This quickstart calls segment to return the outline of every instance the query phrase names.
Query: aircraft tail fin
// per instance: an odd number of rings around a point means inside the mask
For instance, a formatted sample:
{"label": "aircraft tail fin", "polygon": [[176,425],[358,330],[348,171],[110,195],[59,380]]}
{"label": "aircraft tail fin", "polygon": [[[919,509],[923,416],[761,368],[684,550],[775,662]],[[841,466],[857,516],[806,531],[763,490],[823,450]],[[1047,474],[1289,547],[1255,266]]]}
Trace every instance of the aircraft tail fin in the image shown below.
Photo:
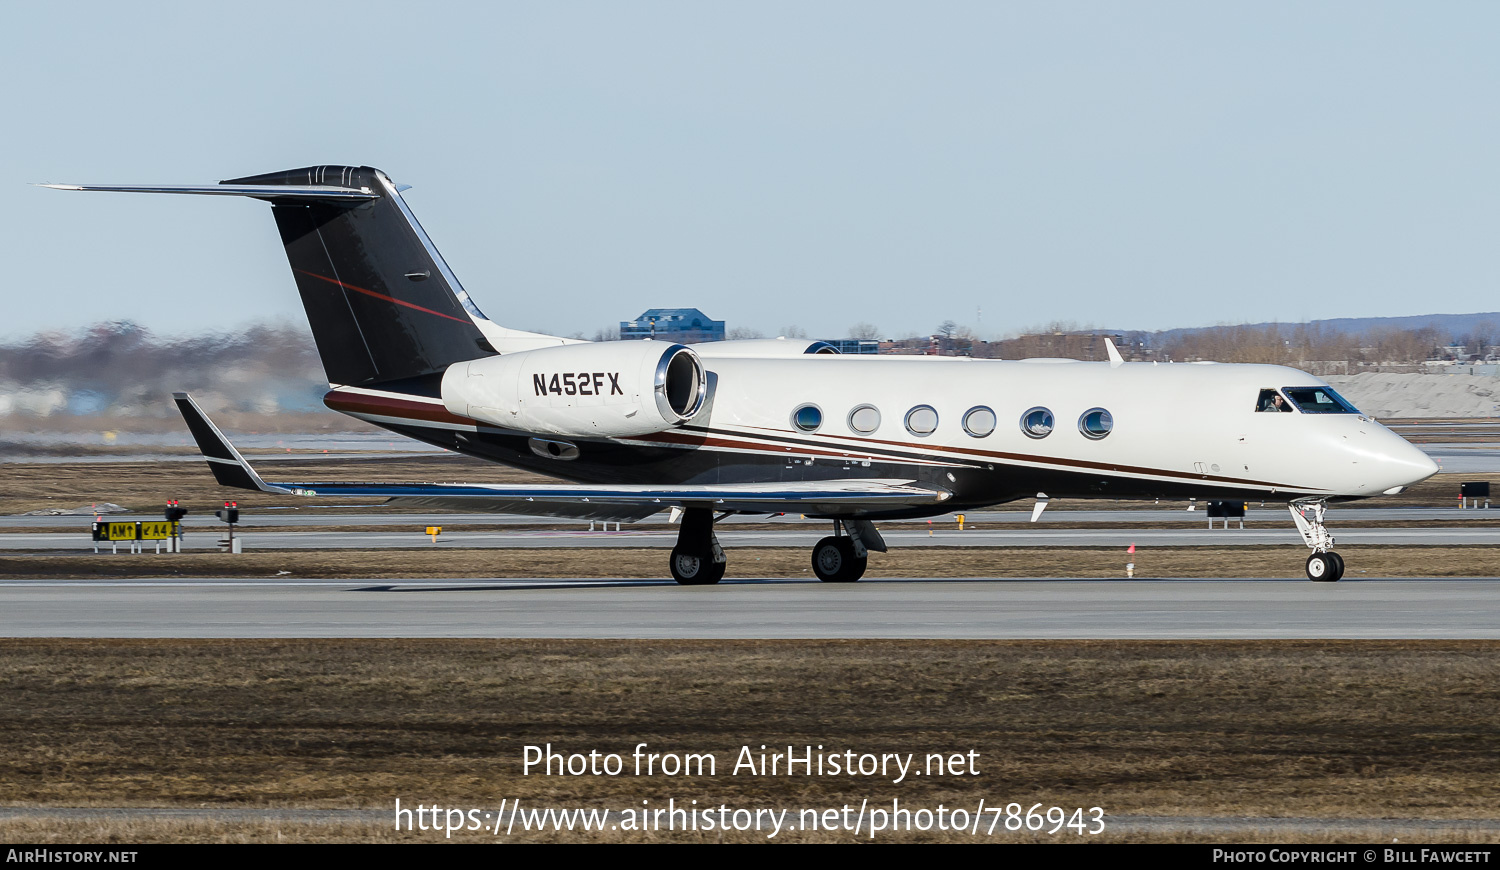
{"label": "aircraft tail fin", "polygon": [[373,199],[350,202],[303,196],[268,196],[287,256],[330,383],[353,385],[410,378],[442,371],[453,363],[484,357],[495,352],[471,315],[483,318],[409,209],[396,186],[381,171],[368,167],[320,166],[228,180],[222,184],[271,188],[336,188],[373,194]]}
{"label": "aircraft tail fin", "polygon": [[489,356],[497,352],[476,321],[489,321],[471,301],[387,175],[372,167],[318,166],[228,180],[216,185],[46,185],[73,190],[244,196],[269,201],[330,384],[352,386],[417,377],[443,371],[453,363]]}

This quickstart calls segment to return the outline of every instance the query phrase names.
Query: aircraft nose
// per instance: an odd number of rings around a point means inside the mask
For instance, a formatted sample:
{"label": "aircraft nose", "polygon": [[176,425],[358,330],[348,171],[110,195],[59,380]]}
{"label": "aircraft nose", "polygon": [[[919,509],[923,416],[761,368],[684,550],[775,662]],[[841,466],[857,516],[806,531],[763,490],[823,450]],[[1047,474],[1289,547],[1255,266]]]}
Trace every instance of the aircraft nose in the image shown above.
{"label": "aircraft nose", "polygon": [[1382,452],[1378,463],[1380,480],[1379,490],[1392,494],[1427,479],[1440,471],[1438,464],[1422,450],[1394,433],[1390,433],[1391,443]]}

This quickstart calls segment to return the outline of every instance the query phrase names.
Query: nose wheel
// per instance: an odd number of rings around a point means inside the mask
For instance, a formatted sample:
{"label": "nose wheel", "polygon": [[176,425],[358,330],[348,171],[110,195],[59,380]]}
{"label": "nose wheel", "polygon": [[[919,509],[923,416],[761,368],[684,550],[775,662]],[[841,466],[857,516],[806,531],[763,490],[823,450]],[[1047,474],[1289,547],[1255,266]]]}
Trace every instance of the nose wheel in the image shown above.
{"label": "nose wheel", "polygon": [[1305,568],[1308,579],[1317,582],[1336,582],[1344,575],[1345,566],[1343,558],[1332,550],[1334,539],[1323,524],[1327,501],[1321,500],[1289,503],[1290,512],[1304,541],[1314,552],[1307,559]]}
{"label": "nose wheel", "polygon": [[1341,556],[1335,552],[1330,551],[1323,553],[1314,553],[1308,557],[1306,564],[1306,574],[1309,579],[1316,582],[1336,582],[1341,578],[1344,572],[1344,562]]}

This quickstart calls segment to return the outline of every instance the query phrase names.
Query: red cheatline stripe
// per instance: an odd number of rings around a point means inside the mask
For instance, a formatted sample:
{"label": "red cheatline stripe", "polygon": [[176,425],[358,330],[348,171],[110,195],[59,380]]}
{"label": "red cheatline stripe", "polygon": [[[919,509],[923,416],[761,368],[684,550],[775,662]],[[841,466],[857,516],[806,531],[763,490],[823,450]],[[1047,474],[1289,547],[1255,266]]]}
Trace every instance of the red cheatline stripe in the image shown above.
{"label": "red cheatline stripe", "polygon": [[324,404],[334,410],[349,413],[363,413],[440,422],[476,425],[478,421],[450,414],[444,407],[381,397],[331,393],[325,395]]}
{"label": "red cheatline stripe", "polygon": [[339,280],[298,269],[295,269],[299,273],[335,284],[345,289],[354,291],[399,305],[462,323],[472,323],[470,321],[455,317],[420,306],[371,290],[346,283]]}

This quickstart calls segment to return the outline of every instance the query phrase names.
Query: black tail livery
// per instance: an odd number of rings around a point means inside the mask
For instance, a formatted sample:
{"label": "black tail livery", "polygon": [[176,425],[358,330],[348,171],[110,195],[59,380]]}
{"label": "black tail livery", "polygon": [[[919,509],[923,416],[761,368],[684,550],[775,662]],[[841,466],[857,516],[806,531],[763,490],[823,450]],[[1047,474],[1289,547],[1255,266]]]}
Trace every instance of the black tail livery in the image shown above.
{"label": "black tail livery", "polygon": [[384,173],[371,167],[319,166],[226,180],[217,185],[48,185],[66,189],[246,196],[270,202],[329,382],[336,385],[361,385],[407,379],[440,372],[453,363],[491,355],[496,352],[473,321],[484,315],[475,307],[393,184]]}

